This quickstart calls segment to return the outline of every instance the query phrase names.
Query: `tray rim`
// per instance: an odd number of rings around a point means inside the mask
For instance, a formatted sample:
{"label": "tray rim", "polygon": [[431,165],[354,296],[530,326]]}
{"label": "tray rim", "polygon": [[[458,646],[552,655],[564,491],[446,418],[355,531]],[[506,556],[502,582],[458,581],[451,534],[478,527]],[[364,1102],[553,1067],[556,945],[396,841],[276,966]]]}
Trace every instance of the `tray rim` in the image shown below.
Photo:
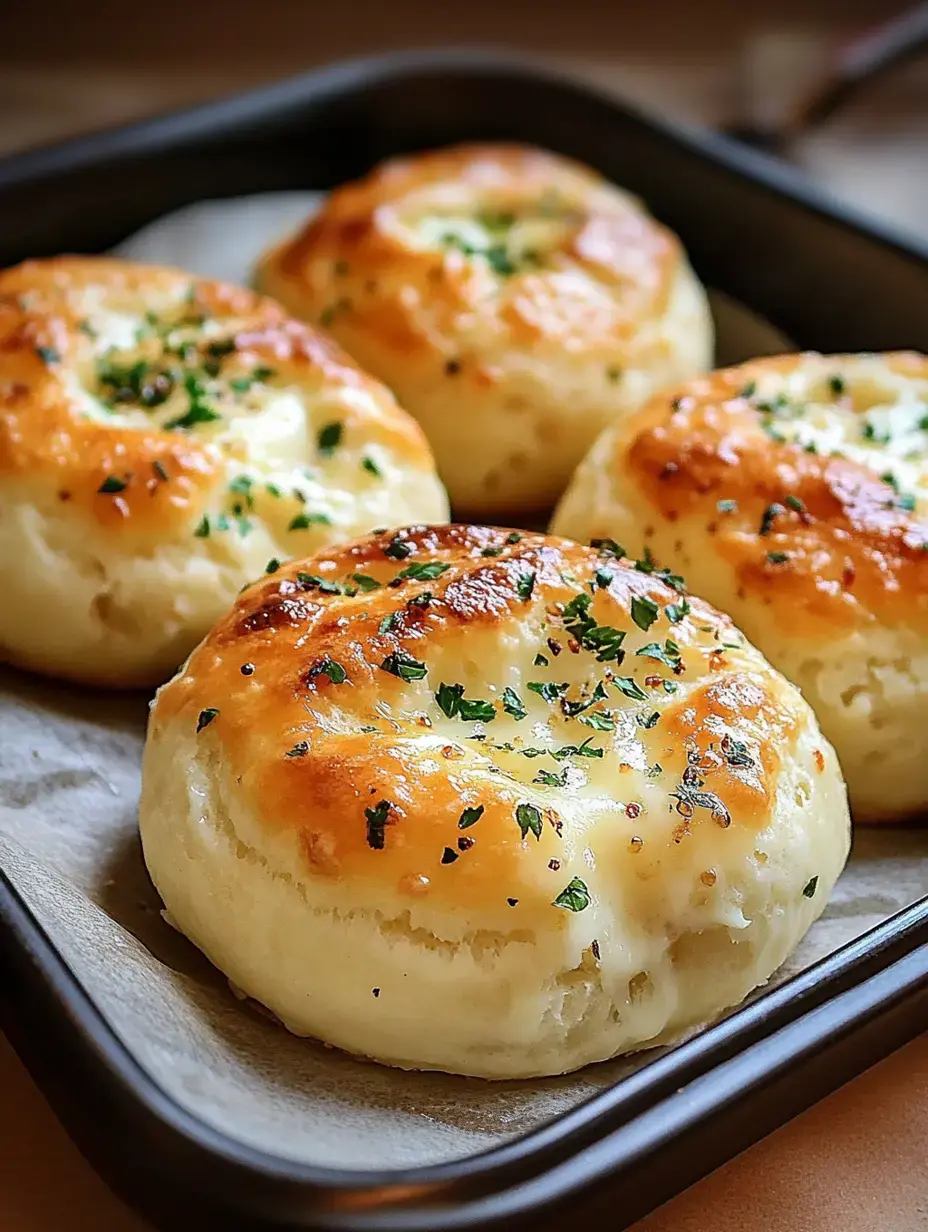
{"label": "tray rim", "polygon": [[[528,1182],[544,1180],[594,1147],[602,1150],[617,1127],[601,1126],[631,1087],[640,1086],[655,1067],[682,1072],[691,1057],[736,1033],[744,1022],[758,1024],[801,986],[814,984],[823,971],[839,982],[843,964],[895,955],[891,964],[907,963],[910,973],[899,987],[899,997],[914,1004],[928,993],[928,895],[671,1052],[531,1132],[463,1158],[413,1169],[346,1170],[299,1163],[256,1149],[212,1127],[176,1102],[138,1062],[81,984],[4,872],[0,868],[0,968],[17,969],[20,991],[37,981],[56,996],[71,1050],[102,1079],[120,1086],[120,1098],[135,1104],[183,1142],[248,1183],[257,1178],[302,1190],[304,1211],[318,1228],[432,1229],[418,1219],[442,1218],[441,1227],[483,1227],[487,1219],[529,1213],[589,1186],[592,1175],[565,1177],[559,1190],[520,1202],[514,1195],[527,1179],[509,1175],[514,1166],[536,1161],[543,1171],[529,1173]],[[595,98],[619,112],[630,113],[653,131],[727,171],[857,234],[928,266],[928,245],[837,201],[788,166],[718,135],[657,117],[542,61],[476,49],[438,49],[352,59],[218,100],[0,159],[0,191],[207,136],[239,131],[241,125],[327,95],[340,96],[419,73],[499,74],[513,81],[539,80]],[[487,1175],[500,1176],[500,1185],[477,1196],[516,1210],[477,1213],[461,1187]],[[886,974],[885,963],[858,983],[839,989],[824,1007]],[[388,1192],[407,1186],[430,1190],[404,1203]],[[14,1007],[0,998],[0,1016],[16,1034]],[[35,1042],[18,1037],[13,1047],[35,1061]],[[736,1054],[735,1060],[779,1033],[783,1024]],[[352,1206],[349,1199],[363,1193],[376,1201],[362,1210]],[[568,1152],[558,1160],[546,1159],[557,1145]],[[438,1214],[436,1200],[453,1204]],[[824,1004],[815,1004],[807,1012],[820,1013]],[[245,1208],[253,1196],[239,1194]]]}

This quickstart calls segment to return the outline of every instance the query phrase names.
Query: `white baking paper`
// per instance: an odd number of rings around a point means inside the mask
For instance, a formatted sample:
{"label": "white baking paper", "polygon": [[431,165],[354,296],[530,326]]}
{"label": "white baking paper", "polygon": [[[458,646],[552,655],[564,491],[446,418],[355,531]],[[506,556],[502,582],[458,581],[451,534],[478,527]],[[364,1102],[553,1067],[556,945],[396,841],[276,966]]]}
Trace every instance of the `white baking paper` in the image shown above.
{"label": "white baking paper", "polygon": [[[144,868],[137,833],[139,768],[148,698],[140,694],[112,695],[51,683],[8,669],[0,670],[0,864],[111,1026],[157,1083],[188,1110],[240,1141],[306,1164],[368,1169],[426,1164],[468,1156],[542,1124],[602,1089],[656,1054],[592,1066],[575,1075],[539,1081],[490,1083],[435,1074],[410,1074],[359,1061],[288,1033],[251,1003],[237,1000],[220,974],[160,917],[160,904]],[[235,202],[203,203],[159,221],[119,248],[122,254],[160,263],[182,265],[198,273],[242,280],[260,248],[299,222],[313,195],[281,194]],[[852,859],[824,915],[777,978],[794,973],[928,891],[928,827],[859,831]],[[720,352],[727,362],[789,346],[773,329],[724,297],[717,298]]]}

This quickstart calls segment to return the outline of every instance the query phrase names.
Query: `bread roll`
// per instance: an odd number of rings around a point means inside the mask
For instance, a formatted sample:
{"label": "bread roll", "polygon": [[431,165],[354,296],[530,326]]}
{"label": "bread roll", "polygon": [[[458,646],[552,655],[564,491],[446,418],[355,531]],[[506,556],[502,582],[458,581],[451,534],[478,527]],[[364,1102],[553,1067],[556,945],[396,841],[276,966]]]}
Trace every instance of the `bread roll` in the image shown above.
{"label": "bread roll", "polygon": [[272,248],[258,265],[257,284],[296,314],[329,330],[364,367],[386,382],[425,429],[455,508],[476,518],[523,518],[533,510],[549,510],[599,430],[637,408],[653,392],[711,366],[712,328],[705,297],[675,236],[649,217],[637,201],[580,164],[534,148],[475,144],[388,162],[357,183],[338,189],[302,231]]}
{"label": "bread roll", "polygon": [[365,375],[331,343],[251,291],[191,277],[180,271],[114,260],[66,257],[32,262],[0,272],[0,559],[5,585],[0,611],[0,659],[90,684],[122,686],[161,682],[173,671],[245,584],[261,573],[269,557],[302,554],[385,524],[447,517],[447,504],[422,433],[385,388]]}
{"label": "bread roll", "polygon": [[846,793],[834,755],[804,700],[715,609],[680,593],[680,580],[617,560],[607,544],[596,550],[540,535],[457,525],[391,531],[284,566],[247,590],[154,702],[144,762],[140,822],[146,862],[172,919],[238,987],[271,1009],[290,1029],[392,1065],[498,1078],[553,1074],[663,1041],[735,1004],[778,967],[823,908],[848,852]]}
{"label": "bread roll", "polygon": [[584,540],[593,535],[611,534],[635,553],[648,549],[662,566],[683,570],[693,588],[731,616],[771,662],[801,689],[837,751],[847,780],[855,820],[882,821],[910,816],[928,806],[928,736],[923,719],[928,686],[928,360],[915,354],[821,356],[804,354],[754,362],[707,376],[657,398],[640,415],[602,435],[578,470],[552,522],[555,532]]}

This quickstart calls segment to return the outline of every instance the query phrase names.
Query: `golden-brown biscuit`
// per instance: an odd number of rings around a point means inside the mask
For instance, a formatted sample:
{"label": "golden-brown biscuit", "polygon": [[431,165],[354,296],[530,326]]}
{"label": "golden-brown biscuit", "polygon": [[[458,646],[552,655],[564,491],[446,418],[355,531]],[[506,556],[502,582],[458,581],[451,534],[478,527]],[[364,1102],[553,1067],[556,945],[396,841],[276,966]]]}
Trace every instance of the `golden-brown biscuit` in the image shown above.
{"label": "golden-brown biscuit", "polygon": [[728,613],[778,669],[801,688],[840,757],[856,819],[885,821],[923,810],[928,804],[928,738],[923,720],[928,688],[928,362],[922,355],[900,354],[848,356],[790,355],[724,370],[663,395],[630,421],[603,434],[577,472],[552,522],[554,531],[580,539],[609,533],[636,553],[648,549],[661,565],[684,571],[694,589]]}
{"label": "golden-brown biscuit", "polygon": [[278,244],[258,263],[257,284],[299,316],[326,327],[362,365],[388,384],[425,429],[455,508],[477,518],[523,517],[530,511],[550,508],[599,430],[637,407],[656,390],[711,366],[712,328],[705,297],[675,236],[647,215],[637,201],[582,165],[538,149],[475,144],[385,163],[362,180],[336,190],[302,232]]}
{"label": "golden-brown biscuit", "polygon": [[847,796],[833,753],[800,695],[711,606],[680,593],[680,580],[615,558],[609,543],[596,550],[540,535],[464,526],[416,527],[354,542],[287,565],[248,589],[154,702],[144,762],[140,823],[146,861],[172,919],[240,988],[271,1008],[290,1029],[395,1065],[502,1078],[555,1073],[668,1039],[740,1000],[782,962],[821,910],[848,854]]}
{"label": "golden-brown biscuit", "polygon": [[124,686],[160,682],[172,671],[248,581],[261,573],[269,557],[298,554],[412,517],[445,518],[448,506],[422,432],[381,385],[364,374],[334,345],[251,291],[191,277],[180,271],[108,259],[66,257],[24,264],[0,273],[0,559],[5,583],[0,615],[0,657],[47,673],[96,684]]}

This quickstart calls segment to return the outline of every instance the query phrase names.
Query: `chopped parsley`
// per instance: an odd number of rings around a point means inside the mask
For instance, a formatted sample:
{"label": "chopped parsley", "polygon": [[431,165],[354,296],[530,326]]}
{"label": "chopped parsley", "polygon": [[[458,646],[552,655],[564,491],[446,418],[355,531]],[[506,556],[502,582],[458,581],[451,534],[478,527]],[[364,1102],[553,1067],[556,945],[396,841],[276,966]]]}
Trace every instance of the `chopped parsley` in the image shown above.
{"label": "chopped parsley", "polygon": [[365,456],[362,460],[362,467],[365,471],[378,478],[382,478],[382,471],[376,462],[370,456]]}
{"label": "chopped parsley", "polygon": [[541,812],[535,805],[528,803],[520,803],[516,809],[516,819],[520,829],[521,839],[525,840],[530,831],[539,841],[542,835],[543,825]]}
{"label": "chopped parsley", "polygon": [[482,549],[480,555],[483,557],[497,557],[502,554],[503,548],[498,546],[490,546]]}
{"label": "chopped parsley", "polygon": [[280,568],[282,563],[277,557],[269,559],[264,571],[268,574],[272,574],[277,572]]}
{"label": "chopped parsley", "polygon": [[526,688],[540,696],[546,701],[550,703],[556,702],[563,694],[567,689],[567,683],[558,684],[551,682],[527,682]]}
{"label": "chopped parsley", "polygon": [[773,527],[776,517],[785,512],[784,507],[778,503],[775,502],[766,507],[763,513],[758,533],[761,536],[765,536],[770,532]]}
{"label": "chopped parsley", "polygon": [[459,857],[459,853],[453,849],[446,846],[443,850],[440,863],[443,865],[447,865],[455,862]]}
{"label": "chopped parsley", "polygon": [[565,607],[562,616],[565,627],[582,647],[595,654],[597,661],[602,662],[612,661],[621,662],[624,656],[621,646],[627,634],[623,631],[606,625],[598,625],[589,612],[592,601],[591,596],[581,592],[575,596]]}
{"label": "chopped parsley", "polygon": [[381,800],[374,806],[364,810],[366,821],[366,839],[368,844],[372,849],[379,850],[385,849],[385,828],[388,823],[388,819],[392,804],[386,800]]}
{"label": "chopped parsley", "polygon": [[308,673],[309,678],[321,675],[325,675],[333,685],[343,684],[347,679],[347,672],[341,664],[328,656],[324,656],[311,667]]}
{"label": "chopped parsley", "polygon": [[163,464],[160,459],[157,459],[152,462],[152,468],[157,478],[164,482],[169,482],[169,476]]}
{"label": "chopped parsley", "polygon": [[683,598],[680,603],[669,605],[664,609],[666,615],[669,621],[673,624],[678,623],[691,613],[691,608],[687,599]]}
{"label": "chopped parsley", "polygon": [[650,643],[640,648],[635,652],[637,656],[655,659],[676,671],[682,667],[681,653],[678,645],[670,639],[666,639],[662,647],[659,643]]}
{"label": "chopped parsley", "polygon": [[324,456],[331,456],[341,443],[343,435],[343,422],[336,421],[324,425],[319,431],[317,437],[318,452]]}
{"label": "chopped parsley", "polygon": [[788,558],[788,553],[780,551],[772,551],[767,553],[767,560],[773,564],[781,564],[787,562]]}
{"label": "chopped parsley", "polygon": [[591,745],[592,737],[588,737],[579,746],[565,745],[555,750],[550,751],[551,756],[560,761],[573,756],[585,757],[592,759],[603,759],[605,750]]}
{"label": "chopped parsley", "polygon": [[804,887],[802,892],[803,896],[809,899],[813,898],[816,892],[819,879],[817,875],[811,878]]}
{"label": "chopped parsley", "polygon": [[450,569],[450,564],[437,562],[414,562],[396,575],[396,580],[434,580]]}
{"label": "chopped parsley", "polygon": [[633,700],[640,701],[646,700],[647,696],[645,693],[632,677],[616,677],[611,683],[617,688],[627,697]]}
{"label": "chopped parsley", "polygon": [[332,520],[328,515],[321,513],[311,513],[301,512],[293,517],[288,526],[288,531],[307,529],[313,525],[321,524],[326,525],[331,525]]}
{"label": "chopped parsley", "polygon": [[471,827],[481,818],[485,811],[485,805],[464,808],[458,822],[458,828],[463,830]]}
{"label": "chopped parsley", "polygon": [[220,712],[218,708],[207,708],[200,711],[198,718],[196,729],[197,733],[201,732],[205,728],[217,717]]}
{"label": "chopped parsley", "polygon": [[801,514],[806,512],[806,507],[803,501],[795,495],[789,494],[784,499],[785,505],[794,511]]}
{"label": "chopped parsley", "polygon": [[397,537],[392,540],[386,546],[383,550],[385,555],[391,558],[399,560],[408,558],[413,553],[413,545],[408,543]]}
{"label": "chopped parsley", "polygon": [[846,390],[846,384],[845,379],[836,373],[828,378],[828,383],[831,393],[836,397],[842,396]]}
{"label": "chopped parsley", "polygon": [[35,348],[35,353],[42,362],[47,365],[56,364],[61,362],[61,355],[55,348],[46,346],[39,346]]}
{"label": "chopped parsley", "polygon": [[743,398],[748,399],[754,396],[757,388],[756,381],[752,380],[745,384],[739,392],[739,396]]}
{"label": "chopped parsley", "polygon": [[348,576],[356,585],[359,591],[363,593],[367,593],[380,588],[380,583],[368,575],[357,573],[353,573]]}
{"label": "chopped parsley", "polygon": [[341,593],[341,587],[335,582],[320,575],[310,574],[303,571],[298,571],[297,576],[297,581],[302,589],[318,589],[324,593],[336,594]]}
{"label": "chopped parsley", "polygon": [[717,510],[721,513],[729,513],[737,511],[738,507],[738,501],[733,499],[722,499],[717,502]]}
{"label": "chopped parsley", "polygon": [[631,603],[631,615],[634,623],[646,633],[659,617],[659,606],[649,598],[643,596],[633,595]]}
{"label": "chopped parsley", "polygon": [[568,884],[562,892],[557,896],[552,905],[574,912],[584,911],[590,904],[591,898],[587,885],[580,879],[575,877]]}
{"label": "chopped parsley", "polygon": [[593,713],[582,714],[579,718],[579,722],[599,731],[611,731],[615,729],[615,720],[609,715],[595,712]]}
{"label": "chopped parsley", "polygon": [[652,575],[660,579],[673,589],[682,594],[685,590],[685,583],[682,576],[674,574],[666,567],[658,567],[655,563],[650,548],[645,547],[643,557],[635,562],[635,570],[648,575]]}
{"label": "chopped parsley", "polygon": [[306,755],[309,751],[309,741],[303,740],[296,744],[284,754],[287,758],[294,759],[300,758]]}
{"label": "chopped parsley", "polygon": [[427,673],[427,668],[424,663],[415,659],[401,651],[397,651],[387,656],[380,665],[381,669],[407,682],[423,679]]}
{"label": "chopped parsley", "polygon": [[626,556],[625,549],[614,540],[609,538],[594,538],[589,541],[589,546],[604,555],[618,559]]}
{"label": "chopped parsley", "polygon": [[521,533],[517,531],[511,531],[506,538],[506,544],[512,545],[521,541],[523,537]]}
{"label": "chopped parsley", "polygon": [[562,788],[566,786],[567,771],[566,768],[558,773],[551,772],[543,769],[538,771],[533,782],[548,786],[558,787]]}
{"label": "chopped parsley", "polygon": [[464,698],[464,686],[460,684],[449,685],[442,683],[435,695],[436,702],[447,718],[459,718],[465,721],[491,722],[496,716],[496,711],[491,702],[480,700],[468,700]]}
{"label": "chopped parsley", "polygon": [[649,730],[656,726],[660,718],[659,712],[655,711],[648,715],[639,714],[636,719],[638,725],[644,729]]}
{"label": "chopped parsley", "polygon": [[222,419],[221,415],[212,409],[205,400],[206,392],[198,378],[193,373],[188,373],[184,379],[184,386],[189,398],[189,409],[183,414],[173,418],[163,425],[166,430],[188,429],[202,423],[213,422]]}
{"label": "chopped parsley", "polygon": [[533,662],[533,666],[541,666],[545,667],[549,666],[549,661],[545,655],[539,652],[535,656]]}
{"label": "chopped parsley", "polygon": [[531,599],[534,589],[536,581],[536,573],[533,569],[527,572],[520,574],[516,584],[517,593],[519,598],[524,601]]}
{"label": "chopped parsley", "polygon": [[516,692],[510,687],[505,687],[502,697],[503,708],[506,713],[518,721],[525,718],[527,714],[527,710],[522,700]]}
{"label": "chopped parsley", "polygon": [[128,480],[114,475],[108,475],[98,487],[97,492],[103,494],[109,494],[122,492],[128,487]]}
{"label": "chopped parsley", "polygon": [[208,515],[204,514],[193,532],[195,537],[202,538],[207,538],[210,534],[210,524]]}

